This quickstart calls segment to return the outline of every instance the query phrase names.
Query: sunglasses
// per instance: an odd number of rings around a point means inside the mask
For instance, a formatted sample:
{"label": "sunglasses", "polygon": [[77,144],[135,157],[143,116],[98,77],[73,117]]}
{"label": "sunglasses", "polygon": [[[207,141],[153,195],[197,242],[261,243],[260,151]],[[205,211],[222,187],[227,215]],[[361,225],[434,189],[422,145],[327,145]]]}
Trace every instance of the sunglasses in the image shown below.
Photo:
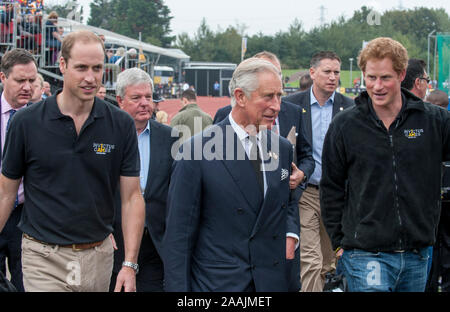
{"label": "sunglasses", "polygon": [[419,79],[426,80],[427,83],[430,83],[431,79],[426,77],[419,77]]}

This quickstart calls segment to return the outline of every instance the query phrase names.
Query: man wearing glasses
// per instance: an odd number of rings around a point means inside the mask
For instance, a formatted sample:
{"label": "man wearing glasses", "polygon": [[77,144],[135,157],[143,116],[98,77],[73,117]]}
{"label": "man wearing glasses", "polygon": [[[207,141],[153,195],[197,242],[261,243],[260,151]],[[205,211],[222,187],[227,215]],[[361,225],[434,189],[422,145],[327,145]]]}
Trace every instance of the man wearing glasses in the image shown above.
{"label": "man wearing glasses", "polygon": [[402,83],[401,87],[406,89],[421,99],[424,100],[427,93],[428,85],[430,83],[430,79],[426,71],[426,64],[424,60],[418,59],[409,59],[405,78]]}

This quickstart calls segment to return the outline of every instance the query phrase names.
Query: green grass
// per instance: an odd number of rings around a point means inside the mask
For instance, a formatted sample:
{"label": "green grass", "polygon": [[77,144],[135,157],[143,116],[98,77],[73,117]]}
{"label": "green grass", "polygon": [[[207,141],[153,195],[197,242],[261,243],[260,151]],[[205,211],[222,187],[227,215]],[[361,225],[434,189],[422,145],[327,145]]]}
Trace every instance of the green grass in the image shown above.
{"label": "green grass", "polygon": [[[352,86],[350,80],[350,71],[348,70],[342,70],[341,73],[340,77],[341,81],[341,87],[346,88],[348,88]],[[282,69],[283,75],[283,77],[288,77],[301,70],[285,69],[283,71]],[[298,88],[299,84],[298,80],[295,81],[284,85],[286,86],[284,87],[289,87]],[[361,77],[361,71],[357,70],[358,71],[352,70],[352,80],[353,80],[357,77]]]}

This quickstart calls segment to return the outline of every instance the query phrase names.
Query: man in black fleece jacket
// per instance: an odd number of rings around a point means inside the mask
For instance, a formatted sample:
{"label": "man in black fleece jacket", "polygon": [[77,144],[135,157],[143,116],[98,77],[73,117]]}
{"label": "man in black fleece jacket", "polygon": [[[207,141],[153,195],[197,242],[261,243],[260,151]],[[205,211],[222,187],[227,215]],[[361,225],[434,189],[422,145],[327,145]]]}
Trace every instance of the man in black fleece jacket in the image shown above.
{"label": "man in black fleece jacket", "polygon": [[342,264],[350,291],[424,291],[427,277],[428,247],[434,244],[440,211],[441,163],[450,159],[450,118],[448,112],[425,102],[401,87],[401,83],[405,76],[408,58],[407,50],[398,42],[389,38],[378,38],[371,41],[360,53],[358,63],[364,74],[367,90],[354,100],[356,105],[338,115],[331,123],[325,139],[322,157],[321,204],[323,221]]}

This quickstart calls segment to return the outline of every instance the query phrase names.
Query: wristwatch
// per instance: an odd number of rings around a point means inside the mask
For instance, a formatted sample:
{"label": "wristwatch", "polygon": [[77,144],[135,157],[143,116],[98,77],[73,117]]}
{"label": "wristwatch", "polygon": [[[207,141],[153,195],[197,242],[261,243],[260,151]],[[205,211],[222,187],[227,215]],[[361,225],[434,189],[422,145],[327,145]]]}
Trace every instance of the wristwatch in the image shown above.
{"label": "wristwatch", "polygon": [[303,179],[301,183],[305,183],[307,181],[307,177],[306,174],[305,174]]}
{"label": "wristwatch", "polygon": [[128,261],[124,261],[122,264],[122,266],[130,267],[130,268],[134,269],[136,274],[138,274],[139,270],[139,265],[136,263],[130,262]]}

